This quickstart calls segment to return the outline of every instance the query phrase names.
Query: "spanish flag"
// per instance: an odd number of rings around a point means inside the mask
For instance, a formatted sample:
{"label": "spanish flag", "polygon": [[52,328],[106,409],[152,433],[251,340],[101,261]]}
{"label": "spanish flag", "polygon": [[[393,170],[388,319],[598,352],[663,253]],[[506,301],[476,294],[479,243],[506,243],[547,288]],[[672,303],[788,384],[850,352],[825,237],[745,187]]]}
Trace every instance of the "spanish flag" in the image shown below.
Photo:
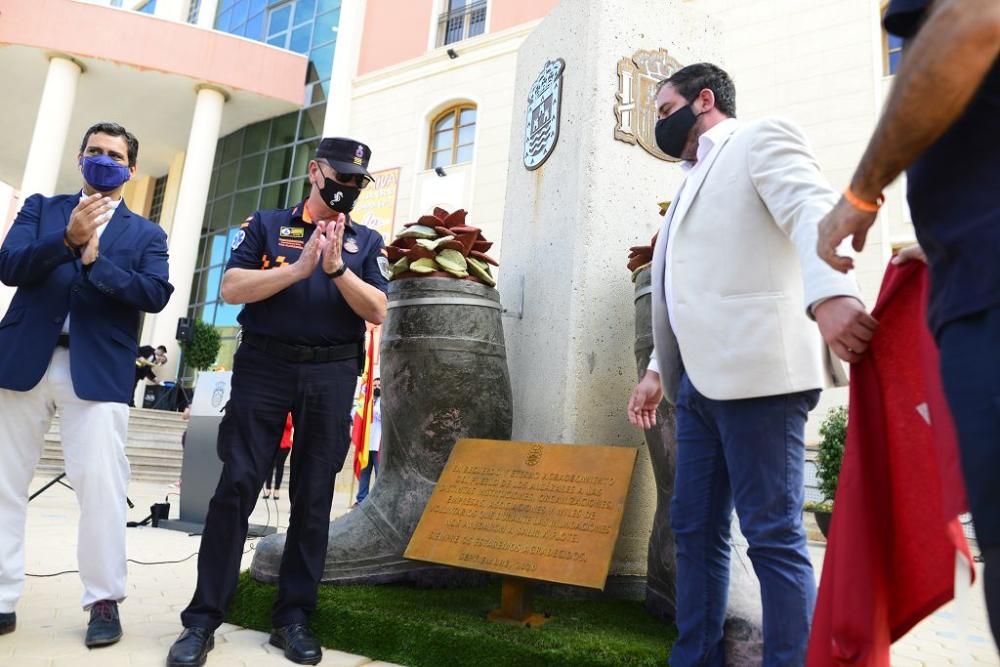
{"label": "spanish flag", "polygon": [[374,395],[373,387],[375,376],[377,341],[377,328],[372,327],[368,330],[366,342],[367,349],[365,357],[365,366],[359,391],[354,404],[354,416],[352,430],[352,441],[355,447],[354,472],[356,478],[360,478],[360,472],[368,466],[369,450],[369,442],[373,418],[374,404]]}

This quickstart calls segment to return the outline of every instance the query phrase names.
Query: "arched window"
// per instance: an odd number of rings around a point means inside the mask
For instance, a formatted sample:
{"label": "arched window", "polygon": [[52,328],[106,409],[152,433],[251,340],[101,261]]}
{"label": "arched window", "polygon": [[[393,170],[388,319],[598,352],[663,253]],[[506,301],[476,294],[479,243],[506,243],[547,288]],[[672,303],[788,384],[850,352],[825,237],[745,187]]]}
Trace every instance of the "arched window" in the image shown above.
{"label": "arched window", "polygon": [[451,107],[435,117],[430,126],[428,169],[472,162],[477,108],[471,104],[462,104]]}

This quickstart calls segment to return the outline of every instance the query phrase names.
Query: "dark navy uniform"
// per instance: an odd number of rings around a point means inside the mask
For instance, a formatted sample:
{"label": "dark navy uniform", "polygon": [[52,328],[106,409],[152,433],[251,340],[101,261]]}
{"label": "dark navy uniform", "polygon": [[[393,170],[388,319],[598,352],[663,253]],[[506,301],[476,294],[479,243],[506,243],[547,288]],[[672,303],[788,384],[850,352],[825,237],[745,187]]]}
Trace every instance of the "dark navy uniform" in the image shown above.
{"label": "dark navy uniform", "polygon": [[[321,260],[311,276],[262,301],[246,304],[238,318],[243,327],[243,340],[235,355],[231,396],[219,429],[218,454],[225,465],[207,517],[198,560],[198,584],[191,605],[181,614],[184,627],[218,628],[235,589],[251,513],[282,436],[287,413],[292,412],[296,435],[291,467],[290,499],[292,508],[280,572],[279,595],[273,613],[274,627],[306,622],[316,606],[316,590],[324,568],[335,473],[341,471],[350,442],[350,410],[358,376],[362,368],[365,322],[349,307],[333,280],[324,274]],[[232,245],[232,254],[226,269],[280,270],[297,259],[316,228],[303,204],[290,209],[258,211],[244,222]],[[351,222],[345,227],[342,258],[349,270],[370,285],[387,290],[387,264],[380,235],[371,229]]]}

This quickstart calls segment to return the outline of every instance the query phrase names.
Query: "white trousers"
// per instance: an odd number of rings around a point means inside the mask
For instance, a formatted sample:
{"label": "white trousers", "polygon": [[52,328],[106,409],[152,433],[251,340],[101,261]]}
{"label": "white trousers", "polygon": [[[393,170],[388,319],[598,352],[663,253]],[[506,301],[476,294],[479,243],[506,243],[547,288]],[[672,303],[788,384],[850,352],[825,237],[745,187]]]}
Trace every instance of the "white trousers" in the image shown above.
{"label": "white trousers", "polygon": [[71,380],[68,349],[57,347],[44,377],[31,391],[23,392],[0,389],[0,613],[12,613],[23,591],[25,572],[24,541],[29,486],[43,449],[44,438],[56,409],[60,415],[60,434],[67,478],[75,491],[81,512],[78,530],[78,567],[84,588],[82,603],[85,610],[99,600],[124,600],[126,590],[126,497],[130,468],[125,453],[129,408],[123,403],[85,401],[76,397]]}

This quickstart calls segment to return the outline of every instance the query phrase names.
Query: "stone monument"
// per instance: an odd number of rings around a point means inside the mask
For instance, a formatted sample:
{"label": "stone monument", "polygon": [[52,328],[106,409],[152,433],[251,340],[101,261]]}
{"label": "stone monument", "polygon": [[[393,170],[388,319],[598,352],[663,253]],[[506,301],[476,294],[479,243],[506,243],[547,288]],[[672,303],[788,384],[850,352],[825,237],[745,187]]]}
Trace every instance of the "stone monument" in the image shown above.
{"label": "stone monument", "polygon": [[[632,486],[606,589],[612,595],[642,599],[646,593],[647,558],[658,494],[649,449],[641,434],[626,423],[625,406],[635,380],[633,291],[623,267],[630,247],[648,241],[663,219],[656,215],[657,202],[670,199],[683,179],[683,172],[649,147],[654,82],[669,75],[663,64],[722,60],[719,32],[691,3],[672,0],[563,0],[527,39],[519,51],[515,99],[525,99],[547,62],[563,61],[558,141],[542,166],[530,171],[523,166],[526,119],[515,109],[503,233],[503,266],[498,283],[505,307],[519,316],[504,320],[514,404],[513,438],[522,440],[613,444],[639,448]],[[731,664],[754,664],[760,657],[759,589],[743,546],[734,546],[727,638]],[[626,57],[634,64],[621,75],[620,66]],[[658,471],[657,477],[672,479],[673,469]],[[746,544],[735,530],[734,544]],[[669,599],[659,606],[670,611]]]}

